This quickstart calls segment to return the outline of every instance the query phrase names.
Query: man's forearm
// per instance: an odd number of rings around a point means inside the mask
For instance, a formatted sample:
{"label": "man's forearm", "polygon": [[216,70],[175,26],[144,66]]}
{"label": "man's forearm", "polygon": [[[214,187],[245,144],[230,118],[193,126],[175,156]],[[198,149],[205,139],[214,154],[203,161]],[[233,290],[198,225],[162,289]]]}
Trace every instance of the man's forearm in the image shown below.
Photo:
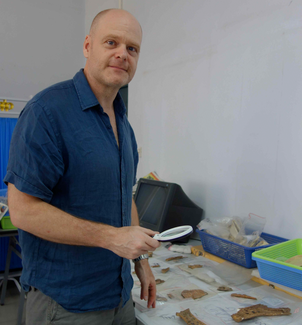
{"label": "man's forearm", "polygon": [[[134,259],[150,250],[155,250],[159,245],[158,241],[152,238],[156,233],[151,230],[137,226],[125,227],[115,227],[108,225],[78,218],[63,211],[37,198],[19,191],[13,184],[9,184],[8,191],[8,201],[9,209],[12,221],[15,226],[46,240],[59,243],[71,245],[89,246],[100,247],[110,250],[119,256],[130,259]],[[133,221],[138,223],[138,217],[136,222],[134,217]]]}
{"label": "man's forearm", "polygon": [[15,226],[46,240],[59,243],[72,245],[97,246],[106,248],[108,241],[108,237],[113,235],[115,227],[78,218],[67,213],[45,202],[38,198],[23,193],[16,189],[14,185],[9,184],[8,193],[8,197],[9,209],[12,221]]}

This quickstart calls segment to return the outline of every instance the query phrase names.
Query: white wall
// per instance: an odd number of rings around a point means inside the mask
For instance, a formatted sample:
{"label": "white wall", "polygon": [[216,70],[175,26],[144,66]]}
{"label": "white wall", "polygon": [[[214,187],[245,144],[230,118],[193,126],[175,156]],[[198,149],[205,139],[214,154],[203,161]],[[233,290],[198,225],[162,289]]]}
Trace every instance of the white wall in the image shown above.
{"label": "white wall", "polygon": [[124,0],[124,8],[134,14],[141,23],[144,33],[143,45],[137,74],[130,85],[129,102],[129,117],[142,150],[138,176],[143,176],[155,169],[163,179],[180,184],[188,195],[206,211],[206,217],[215,218],[238,215],[246,215],[251,212],[267,218],[265,232],[290,238],[301,237],[302,221],[302,54],[302,1],[282,0],[164,0]]}
{"label": "white wall", "polygon": [[[155,169],[163,179],[180,184],[188,195],[205,210],[208,218],[219,218],[252,212],[268,218],[265,231],[290,238],[301,237],[302,219],[301,215],[302,179],[302,130],[301,126],[302,78],[302,2],[295,0],[151,0],[123,0],[124,7],[138,18],[144,30],[144,40],[137,74],[129,87],[129,118],[136,132],[138,143],[143,149],[143,155],[140,161],[138,176],[142,176]],[[51,84],[72,77],[77,70],[83,66],[82,45],[92,19],[98,11],[118,6],[118,0],[0,0],[0,32],[1,44],[0,67],[0,96],[27,98]]]}
{"label": "white wall", "polygon": [[[29,99],[30,95],[34,95],[39,91],[52,84],[60,81],[72,78],[77,71],[84,66],[84,58],[82,52],[82,45],[84,40],[85,10],[85,2],[80,0],[0,0],[0,7],[0,96]],[[23,108],[24,103],[16,103],[14,111],[18,112]]]}

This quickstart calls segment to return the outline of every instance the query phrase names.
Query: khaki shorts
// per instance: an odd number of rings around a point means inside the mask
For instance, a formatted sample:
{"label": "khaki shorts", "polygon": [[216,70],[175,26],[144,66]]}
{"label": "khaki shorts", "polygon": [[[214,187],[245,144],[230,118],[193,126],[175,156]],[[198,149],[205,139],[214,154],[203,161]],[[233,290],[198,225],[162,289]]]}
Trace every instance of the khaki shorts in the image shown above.
{"label": "khaki shorts", "polygon": [[100,311],[95,311],[83,313],[73,313],[66,310],[57,303],[51,298],[45,295],[40,290],[33,289],[27,294],[26,311],[26,325],[89,325],[135,325],[136,323],[135,314],[133,305],[132,296],[122,309],[122,301],[118,307],[110,310]]}

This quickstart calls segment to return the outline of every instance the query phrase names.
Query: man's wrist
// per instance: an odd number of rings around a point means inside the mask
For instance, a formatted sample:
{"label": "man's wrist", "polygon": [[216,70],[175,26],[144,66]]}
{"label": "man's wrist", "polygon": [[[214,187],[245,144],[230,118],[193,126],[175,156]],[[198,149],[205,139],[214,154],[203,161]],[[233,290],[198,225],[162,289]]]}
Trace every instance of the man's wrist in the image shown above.
{"label": "man's wrist", "polygon": [[142,254],[144,255],[140,255],[139,257],[132,260],[134,263],[137,262],[141,261],[142,260],[150,258],[149,257],[149,255],[147,254]]}

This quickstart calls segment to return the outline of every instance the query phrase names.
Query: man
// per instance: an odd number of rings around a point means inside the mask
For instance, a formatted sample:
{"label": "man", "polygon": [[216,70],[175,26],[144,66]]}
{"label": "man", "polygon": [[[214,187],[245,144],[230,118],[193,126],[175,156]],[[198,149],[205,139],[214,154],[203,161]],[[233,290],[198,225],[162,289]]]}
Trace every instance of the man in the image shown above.
{"label": "man", "polygon": [[[131,81],[135,73],[139,56],[142,34],[141,26],[131,14],[123,10],[111,9],[99,13],[93,21],[89,35],[84,40],[83,53],[87,60],[84,70],[80,70],[73,79],[51,86],[35,96],[26,106],[21,113],[12,138],[7,174],[4,180],[8,185],[9,210],[13,224],[20,229],[20,240],[23,258],[23,270],[21,282],[24,289],[29,292],[27,302],[27,324],[90,324],[133,324],[135,320],[131,294],[132,282],[129,259],[135,259],[159,247],[158,241],[152,238],[156,232],[140,227],[136,208],[132,198],[132,187],[135,181],[138,158],[134,134],[125,114],[125,108],[118,92],[119,88]],[[135,261],[135,270],[141,282],[141,299],[147,300],[148,307],[155,307],[156,290],[155,281],[147,259]]]}

